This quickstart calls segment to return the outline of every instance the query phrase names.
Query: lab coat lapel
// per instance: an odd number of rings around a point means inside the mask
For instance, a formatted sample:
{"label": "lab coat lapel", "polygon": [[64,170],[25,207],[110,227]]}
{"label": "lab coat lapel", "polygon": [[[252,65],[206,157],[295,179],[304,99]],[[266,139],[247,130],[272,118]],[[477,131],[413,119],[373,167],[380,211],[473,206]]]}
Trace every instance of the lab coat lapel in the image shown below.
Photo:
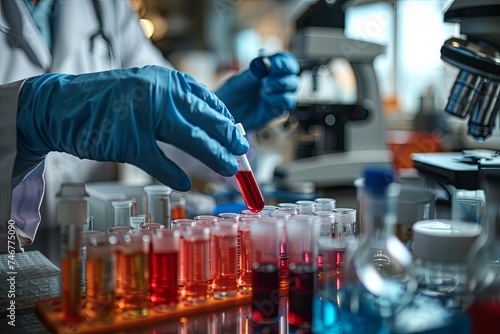
{"label": "lab coat lapel", "polygon": [[0,7],[1,11],[0,20],[0,30],[10,36],[10,41],[13,47],[22,48],[32,62],[39,65],[42,69],[47,70],[50,68],[52,60],[51,54],[41,34],[24,4],[22,1],[13,1],[15,6],[7,5],[7,1],[0,1]]}

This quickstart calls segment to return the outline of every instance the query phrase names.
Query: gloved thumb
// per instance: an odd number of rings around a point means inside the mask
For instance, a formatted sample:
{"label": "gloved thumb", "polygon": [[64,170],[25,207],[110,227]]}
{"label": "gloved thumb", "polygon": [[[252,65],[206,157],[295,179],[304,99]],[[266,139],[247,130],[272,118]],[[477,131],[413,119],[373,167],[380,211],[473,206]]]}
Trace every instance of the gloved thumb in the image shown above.
{"label": "gloved thumb", "polygon": [[135,165],[163,184],[175,190],[184,192],[191,189],[192,184],[186,173],[178,166],[164,155],[164,153],[157,147],[149,154],[141,158]]}

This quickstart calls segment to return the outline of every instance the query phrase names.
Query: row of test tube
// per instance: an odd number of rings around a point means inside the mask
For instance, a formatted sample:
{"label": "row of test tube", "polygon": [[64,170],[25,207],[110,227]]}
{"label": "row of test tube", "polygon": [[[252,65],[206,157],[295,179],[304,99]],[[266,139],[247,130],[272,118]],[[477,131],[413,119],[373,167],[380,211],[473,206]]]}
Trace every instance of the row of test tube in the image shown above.
{"label": "row of test tube", "polygon": [[[313,289],[313,282],[322,276],[326,257],[318,242],[321,238],[338,239],[338,246],[328,261],[336,263],[328,268],[339,267],[343,251],[342,236],[353,236],[356,228],[356,209],[335,209],[335,199],[318,199],[314,201],[303,201],[267,206],[259,214],[246,210],[239,213],[224,213],[217,216],[198,216],[193,219],[173,219],[169,229],[162,224],[142,221],[137,227],[118,225],[111,228],[106,232],[85,231],[83,241],[86,257],[85,261],[86,299],[82,302],[76,301],[75,296],[68,295],[66,304],[77,311],[68,313],[70,321],[85,319],[103,321],[111,319],[118,313],[129,317],[146,316],[151,309],[161,312],[173,308],[180,302],[196,305],[212,298],[228,298],[239,293],[252,293],[252,313],[251,320],[257,323],[273,323],[279,318],[280,298],[287,295],[289,299],[289,323],[301,327],[310,327]],[[134,217],[129,220],[133,226]]]}

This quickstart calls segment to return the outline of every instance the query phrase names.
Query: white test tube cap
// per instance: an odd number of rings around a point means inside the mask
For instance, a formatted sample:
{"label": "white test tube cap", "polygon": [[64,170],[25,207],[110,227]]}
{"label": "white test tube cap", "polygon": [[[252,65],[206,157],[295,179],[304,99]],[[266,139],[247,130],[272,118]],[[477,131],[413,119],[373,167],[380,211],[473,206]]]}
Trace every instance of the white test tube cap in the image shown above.
{"label": "white test tube cap", "polygon": [[246,132],[242,124],[240,123],[236,123],[235,125],[238,130],[239,130],[242,135],[246,135]]}

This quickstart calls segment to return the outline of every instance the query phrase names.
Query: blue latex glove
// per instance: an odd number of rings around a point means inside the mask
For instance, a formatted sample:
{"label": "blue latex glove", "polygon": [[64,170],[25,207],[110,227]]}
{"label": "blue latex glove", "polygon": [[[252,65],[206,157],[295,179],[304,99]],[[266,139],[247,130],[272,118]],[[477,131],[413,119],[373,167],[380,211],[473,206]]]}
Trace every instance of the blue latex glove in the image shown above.
{"label": "blue latex glove", "polygon": [[140,168],[162,183],[180,191],[190,190],[191,182],[183,170],[166,157],[158,147],[156,141],[172,144],[198,159],[220,174],[227,176],[234,175],[238,168],[234,155],[246,154],[249,144],[234,125],[232,117],[224,105],[211,91],[191,77],[178,71],[158,66],[148,66],[144,68],[125,69],[79,75],[49,74],[27,79],[20,91],[17,122],[18,138],[18,152],[15,166],[14,177],[24,174],[40,163],[49,151],[65,152],[86,159],[129,163]]}
{"label": "blue latex glove", "polygon": [[259,78],[253,74],[249,69],[242,71],[231,78],[220,88],[215,93],[224,103],[231,112],[237,122],[241,122],[247,131],[258,129],[273,119],[294,110],[296,105],[296,99],[294,92],[297,90],[299,79],[298,75],[300,67],[295,57],[291,54],[287,52],[282,52],[268,57],[270,65],[269,73],[265,77]]}

